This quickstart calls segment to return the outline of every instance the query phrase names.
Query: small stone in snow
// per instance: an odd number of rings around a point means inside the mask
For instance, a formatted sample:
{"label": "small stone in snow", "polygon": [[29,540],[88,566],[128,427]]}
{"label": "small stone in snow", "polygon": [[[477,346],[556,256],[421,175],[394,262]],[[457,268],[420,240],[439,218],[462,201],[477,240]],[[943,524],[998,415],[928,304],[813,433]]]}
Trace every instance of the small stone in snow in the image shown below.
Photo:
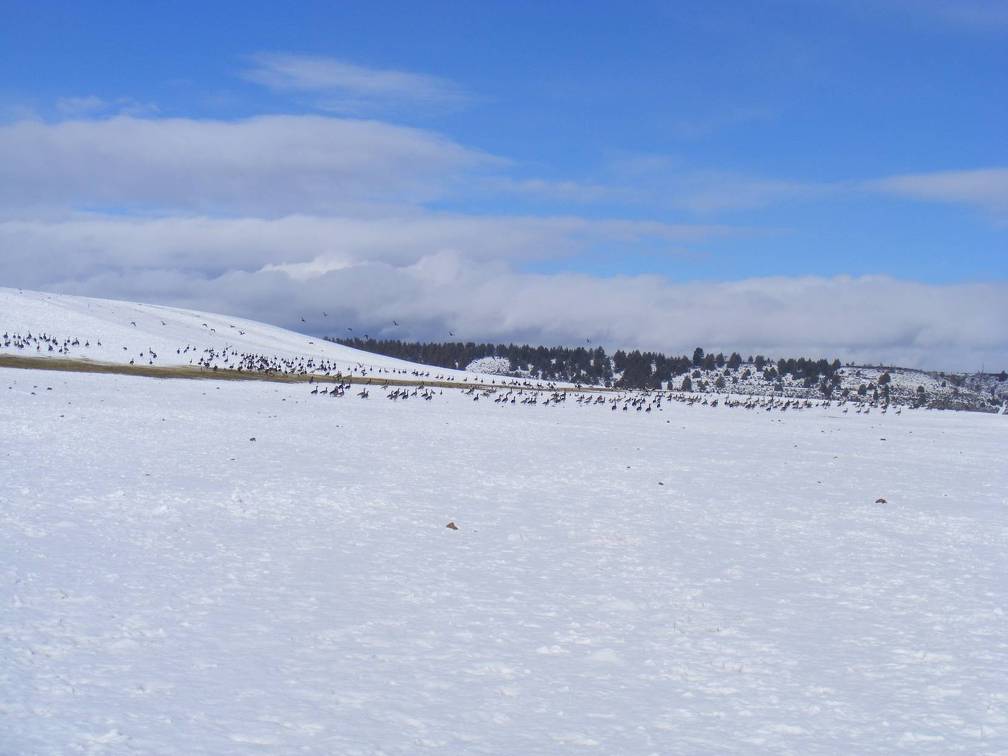
{"label": "small stone in snow", "polygon": [[459,529],[457,525],[452,521],[445,526],[449,529],[455,530]]}
{"label": "small stone in snow", "polygon": [[880,497],[874,502],[877,504],[883,504],[887,503],[887,499]]}

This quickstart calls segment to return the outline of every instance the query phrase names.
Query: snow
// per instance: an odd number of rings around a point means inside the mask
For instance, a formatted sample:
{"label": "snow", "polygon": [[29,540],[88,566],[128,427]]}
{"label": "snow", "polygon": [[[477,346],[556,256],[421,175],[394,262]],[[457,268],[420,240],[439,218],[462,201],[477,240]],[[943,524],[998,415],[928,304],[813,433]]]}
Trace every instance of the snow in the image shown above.
{"label": "snow", "polygon": [[154,305],[5,288],[0,288],[0,334],[47,334],[61,345],[67,340],[78,341],[64,352],[18,348],[0,341],[0,353],[44,357],[83,358],[102,362],[125,363],[132,359],[141,364],[168,366],[197,364],[200,357],[212,349],[211,363],[224,367],[224,355],[236,352],[286,360],[326,362],[335,370],[410,374],[415,370],[457,380],[472,380],[474,376],[464,371],[433,368],[358,350],[322,339],[257,322],[218,314]]}
{"label": "snow", "polygon": [[[1001,381],[999,375],[985,374],[945,374],[898,367],[846,366],[837,371],[835,399],[840,397],[843,391],[849,392],[852,401],[872,402],[873,389],[878,388],[881,400],[875,404],[884,403],[881,380],[884,374],[888,374],[892,404],[907,405],[923,404],[948,409],[965,409],[985,411],[997,411],[999,405],[1008,400],[1008,380]],[[819,385],[805,386],[803,380],[790,375],[778,376],[768,379],[751,365],[743,364],[740,368],[694,369],[689,373],[695,391],[702,382],[708,392],[714,394],[742,394],[750,396],[778,396],[808,398],[821,400],[823,396]],[[682,385],[682,377],[678,377],[666,387],[677,390]],[[864,385],[865,399],[858,399],[858,389]],[[724,383],[724,388],[716,389],[716,382],[720,377]],[[923,388],[923,395],[918,394],[918,388]]]}
{"label": "snow", "polygon": [[[0,369],[0,753],[466,753],[931,752],[1004,753],[1008,748],[1008,486],[1006,417],[922,410],[864,416],[827,407],[785,412],[667,403],[657,412],[613,412],[605,405],[502,405],[447,389],[430,400],[388,401],[376,386],[369,400],[312,396],[305,384],[188,380]],[[65,331],[83,336],[85,321],[66,321]],[[281,349],[280,336],[262,331],[270,349]]]}
{"label": "snow", "polygon": [[510,360],[505,357],[491,356],[476,359],[469,363],[465,368],[466,372],[488,375],[507,375],[513,372]]}

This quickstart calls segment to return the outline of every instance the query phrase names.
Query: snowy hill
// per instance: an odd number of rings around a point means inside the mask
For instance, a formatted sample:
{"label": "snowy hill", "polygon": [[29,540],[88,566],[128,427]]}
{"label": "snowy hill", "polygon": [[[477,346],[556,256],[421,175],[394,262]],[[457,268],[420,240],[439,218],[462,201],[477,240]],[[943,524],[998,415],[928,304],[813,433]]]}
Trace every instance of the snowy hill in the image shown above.
{"label": "snowy hill", "polygon": [[[938,409],[968,410],[996,412],[1008,401],[1008,380],[998,375],[982,374],[976,375],[939,373],[898,367],[846,366],[838,370],[832,395],[834,399],[847,397],[854,401],[884,403],[887,393],[891,403],[906,406],[923,406]],[[790,375],[767,377],[747,364],[736,369],[720,368],[712,370],[696,369],[690,373],[691,390],[717,394],[789,397],[807,399],[821,399],[825,396],[819,382],[810,385]],[[671,383],[672,388],[679,388],[681,381]]]}
{"label": "snowy hill", "polygon": [[82,358],[96,361],[167,366],[203,364],[221,369],[268,364],[283,370],[313,369],[317,372],[398,375],[411,375],[416,372],[449,380],[473,380],[473,375],[464,371],[431,368],[359,350],[254,321],[220,315],[163,306],[0,288],[0,353],[28,356]]}

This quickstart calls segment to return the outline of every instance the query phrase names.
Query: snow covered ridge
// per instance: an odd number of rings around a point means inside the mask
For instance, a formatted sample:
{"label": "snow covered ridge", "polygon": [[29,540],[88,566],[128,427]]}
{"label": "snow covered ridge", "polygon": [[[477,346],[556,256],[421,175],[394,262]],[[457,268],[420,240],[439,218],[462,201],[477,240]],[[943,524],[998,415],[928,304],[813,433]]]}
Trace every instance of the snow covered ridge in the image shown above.
{"label": "snow covered ridge", "polygon": [[[834,400],[845,400],[877,405],[892,404],[937,409],[1003,412],[1008,401],[1008,377],[1003,374],[950,374],[895,367],[863,366],[845,366],[838,370],[828,396]],[[683,389],[684,385],[690,390],[711,393],[821,400],[827,396],[820,381],[812,384],[790,375],[768,375],[747,364],[736,369],[726,368],[710,370],[696,369],[686,376],[669,384],[668,388]]]}
{"label": "snow covered ridge", "polygon": [[501,381],[499,377],[425,366],[362,351],[317,338],[250,320],[171,307],[4,288],[0,288],[0,354],[40,357],[72,358],[119,364],[165,366],[198,366],[213,370],[267,371],[288,374],[340,374],[352,376],[380,376],[466,382],[480,379]]}

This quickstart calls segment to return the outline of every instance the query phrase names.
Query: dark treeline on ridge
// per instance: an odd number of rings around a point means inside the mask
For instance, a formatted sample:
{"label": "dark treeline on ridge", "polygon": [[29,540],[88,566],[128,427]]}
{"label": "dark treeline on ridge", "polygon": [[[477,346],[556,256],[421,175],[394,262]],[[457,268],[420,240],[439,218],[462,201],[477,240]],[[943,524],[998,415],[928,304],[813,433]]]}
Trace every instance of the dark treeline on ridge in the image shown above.
{"label": "dark treeline on ridge", "polygon": [[698,347],[691,356],[667,356],[660,352],[616,350],[610,357],[602,347],[553,347],[465,342],[416,342],[370,339],[337,339],[326,336],[328,340],[358,349],[423,364],[452,369],[464,369],[475,360],[485,358],[504,358],[511,364],[506,374],[546,381],[559,381],[630,388],[657,388],[688,383],[692,371],[727,369],[739,371],[745,379],[760,373],[764,379],[771,380],[783,375],[790,375],[810,386],[831,382],[841,365],[839,360],[793,358],[773,360],[762,355],[743,357],[739,354],[708,353]]}

